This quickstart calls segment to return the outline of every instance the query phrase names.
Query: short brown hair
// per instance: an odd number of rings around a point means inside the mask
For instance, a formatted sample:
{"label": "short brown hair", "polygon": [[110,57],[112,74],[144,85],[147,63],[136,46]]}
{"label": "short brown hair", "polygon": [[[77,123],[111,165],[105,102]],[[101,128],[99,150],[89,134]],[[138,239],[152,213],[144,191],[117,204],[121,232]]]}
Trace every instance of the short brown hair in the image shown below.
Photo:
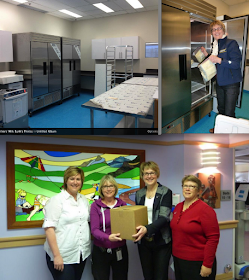
{"label": "short brown hair", "polygon": [[144,174],[144,170],[147,169],[152,169],[154,172],[155,170],[155,172],[157,176],[158,179],[160,175],[160,170],[158,165],[156,165],[158,164],[152,161],[147,161],[149,162],[145,162],[141,163],[140,168],[140,175],[142,178]]}
{"label": "short brown hair", "polygon": [[69,167],[65,170],[64,177],[64,182],[63,187],[66,191],[67,189],[67,182],[70,177],[80,174],[82,183],[81,190],[83,185],[84,179],[84,172],[81,168],[73,166],[71,166]]}
{"label": "short brown hair", "polygon": [[114,196],[116,196],[118,192],[118,185],[116,181],[112,175],[106,174],[108,175],[103,176],[101,180],[100,181],[99,185],[99,189],[98,189],[100,197],[103,198],[104,198],[104,196],[102,190],[102,189],[106,182],[109,182],[114,185],[115,189],[115,193]]}
{"label": "short brown hair", "polygon": [[210,24],[211,32],[212,30],[215,25],[219,25],[222,29],[224,33],[226,32],[224,23],[223,22],[219,20],[216,20],[214,21]]}
{"label": "short brown hair", "polygon": [[201,183],[200,179],[193,175],[186,175],[182,180],[182,186],[183,186],[185,182],[193,182],[197,184],[197,186],[198,192],[201,188],[202,183]]}

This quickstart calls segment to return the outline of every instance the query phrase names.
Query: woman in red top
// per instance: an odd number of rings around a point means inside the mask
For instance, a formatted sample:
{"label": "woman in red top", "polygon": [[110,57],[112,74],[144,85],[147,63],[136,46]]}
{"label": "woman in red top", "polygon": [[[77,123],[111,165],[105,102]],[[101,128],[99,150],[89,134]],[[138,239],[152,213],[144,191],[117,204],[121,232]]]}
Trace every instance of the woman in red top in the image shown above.
{"label": "woman in red top", "polygon": [[170,224],[172,231],[172,251],[174,262],[176,280],[200,280],[204,278],[210,280],[215,280],[216,272],[216,260],[215,255],[220,236],[218,223],[215,211],[209,206],[198,198],[198,194],[201,187],[201,181],[196,177],[192,175],[187,175],[182,180],[182,189],[185,200],[176,206],[173,213],[173,218]]}

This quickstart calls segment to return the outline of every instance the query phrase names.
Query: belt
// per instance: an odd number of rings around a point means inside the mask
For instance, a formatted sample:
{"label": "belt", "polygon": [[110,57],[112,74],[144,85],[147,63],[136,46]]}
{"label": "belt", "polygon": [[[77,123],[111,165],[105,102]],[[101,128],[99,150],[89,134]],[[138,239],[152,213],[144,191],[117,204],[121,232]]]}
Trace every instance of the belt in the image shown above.
{"label": "belt", "polygon": [[121,247],[114,248],[110,248],[98,247],[101,251],[102,252],[104,252],[112,254],[112,252],[116,251],[117,250],[121,249]]}

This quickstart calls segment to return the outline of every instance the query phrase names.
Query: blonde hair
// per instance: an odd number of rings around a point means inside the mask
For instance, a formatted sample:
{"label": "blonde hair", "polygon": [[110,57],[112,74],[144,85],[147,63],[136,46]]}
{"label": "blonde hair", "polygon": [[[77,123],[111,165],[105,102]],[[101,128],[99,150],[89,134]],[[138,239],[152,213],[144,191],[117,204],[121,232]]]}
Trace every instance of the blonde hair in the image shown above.
{"label": "blonde hair", "polygon": [[18,192],[19,197],[21,196],[19,195],[26,196],[27,195],[26,191],[22,189],[18,189],[17,194]]}
{"label": "blonde hair", "polygon": [[186,175],[182,180],[182,186],[183,186],[185,182],[193,182],[197,184],[197,186],[198,192],[201,188],[202,183],[201,183],[200,179],[193,175]]}
{"label": "blonde hair", "polygon": [[102,189],[106,182],[110,182],[115,188],[115,192],[114,196],[116,196],[118,192],[118,185],[116,181],[112,175],[106,174],[108,175],[103,176],[101,180],[100,181],[99,185],[99,189],[98,189],[100,197],[103,198],[104,198],[104,196],[102,190]]}
{"label": "blonde hair", "polygon": [[81,178],[82,185],[81,186],[81,190],[83,185],[84,179],[84,172],[81,168],[73,166],[71,166],[69,167],[65,170],[64,177],[64,182],[63,187],[66,191],[67,189],[67,182],[70,177],[80,174]]}
{"label": "blonde hair", "polygon": [[158,179],[160,175],[160,170],[158,165],[156,165],[158,164],[152,161],[147,161],[149,162],[143,162],[140,166],[140,175],[142,178],[144,174],[144,170],[147,169],[152,169],[156,174]]}
{"label": "blonde hair", "polygon": [[210,25],[211,31],[212,31],[214,26],[217,25],[219,25],[222,29],[224,33],[226,32],[224,23],[223,22],[219,20],[217,20],[213,21]]}

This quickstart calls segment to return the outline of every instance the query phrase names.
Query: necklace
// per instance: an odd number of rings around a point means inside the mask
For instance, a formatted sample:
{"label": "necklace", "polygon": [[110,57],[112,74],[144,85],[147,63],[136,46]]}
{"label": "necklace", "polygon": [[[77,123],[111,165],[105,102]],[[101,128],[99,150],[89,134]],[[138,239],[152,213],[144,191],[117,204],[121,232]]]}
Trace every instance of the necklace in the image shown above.
{"label": "necklace", "polygon": [[149,199],[153,199],[151,198],[155,197],[156,189],[157,191],[157,185],[156,188],[151,191],[150,192],[147,188],[146,195],[146,197]]}

